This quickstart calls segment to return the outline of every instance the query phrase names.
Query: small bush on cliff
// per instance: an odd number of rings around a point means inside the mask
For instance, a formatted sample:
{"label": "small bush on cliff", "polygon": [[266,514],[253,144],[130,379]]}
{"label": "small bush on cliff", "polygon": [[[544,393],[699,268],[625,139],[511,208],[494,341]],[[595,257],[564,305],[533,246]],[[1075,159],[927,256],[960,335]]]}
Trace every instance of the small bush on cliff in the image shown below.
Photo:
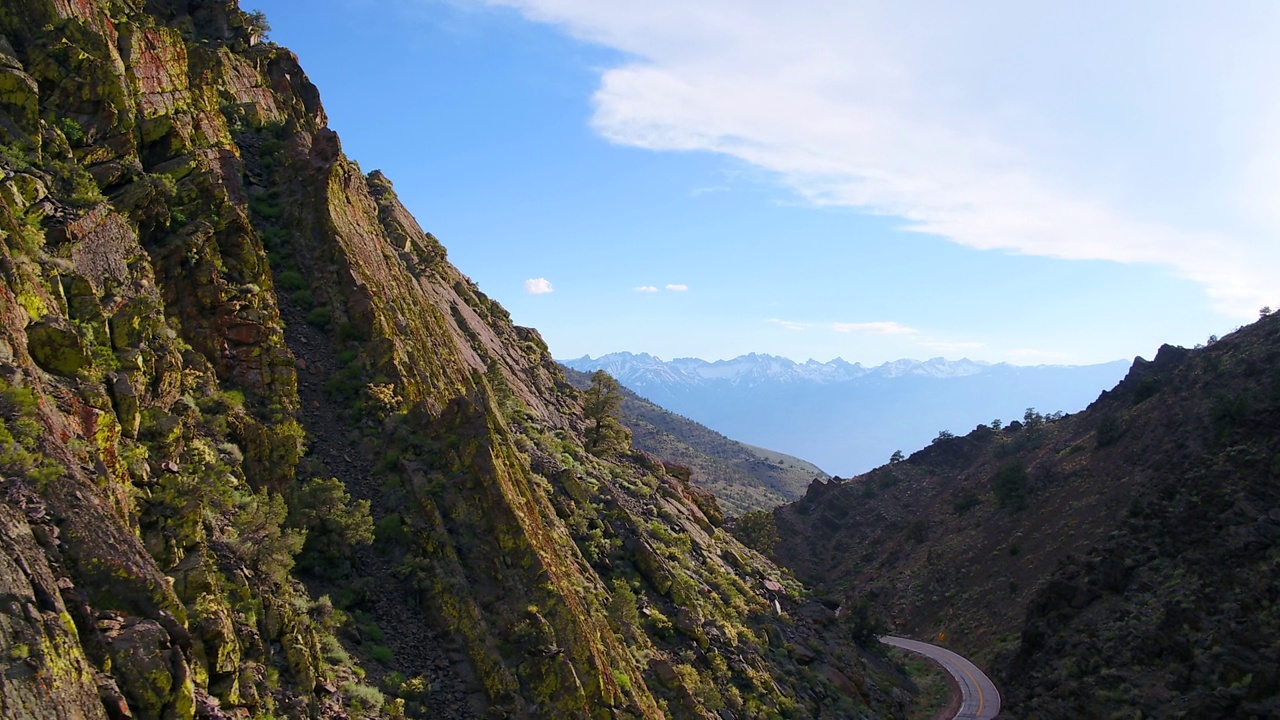
{"label": "small bush on cliff", "polygon": [[1029,481],[1029,473],[1024,463],[1014,462],[1001,467],[993,479],[993,489],[1000,507],[1017,511],[1026,507]]}
{"label": "small bush on cliff", "polygon": [[631,587],[624,579],[615,578],[612,582],[610,601],[608,608],[609,618],[619,631],[630,641],[634,641],[639,628],[641,621],[637,606],[637,597]]}
{"label": "small bush on cliff", "polygon": [[331,310],[327,307],[317,307],[309,312],[305,320],[310,324],[320,329],[324,329],[328,328],[332,318]]}
{"label": "small bush on cliff", "polygon": [[292,524],[305,530],[306,538],[299,561],[302,567],[312,572],[329,577],[343,577],[350,569],[350,551],[357,545],[368,545],[374,541],[374,526],[370,513],[370,502],[366,500],[353,501],[341,480],[333,477],[311,479],[301,486],[293,503]]}
{"label": "small bush on cliff", "polygon": [[38,402],[31,390],[24,388],[14,388],[0,379],[0,473],[27,476],[42,486],[56,478],[64,471],[64,467],[40,453],[39,442],[45,431],[37,419]]}
{"label": "small bush on cliff", "polygon": [[1108,446],[1116,442],[1123,434],[1125,429],[1121,420],[1115,416],[1108,414],[1103,417],[1098,426],[1096,433],[1096,445],[1100,448]]}
{"label": "small bush on cliff", "polygon": [[960,516],[982,503],[981,499],[975,492],[965,489],[953,497],[952,502],[953,510],[956,515]]}
{"label": "small bush on cliff", "polygon": [[56,182],[55,187],[57,197],[69,206],[82,209],[94,206],[105,199],[92,176],[85,170],[75,163],[52,160],[48,165]]}
{"label": "small bush on cliff", "polygon": [[730,531],[745,545],[766,555],[771,554],[778,539],[776,524],[772,513],[758,510],[752,510],[745,513],[735,521]]}
{"label": "small bush on cliff", "polygon": [[236,531],[235,546],[239,554],[252,562],[259,571],[267,574],[278,582],[283,582],[294,563],[294,558],[302,548],[306,538],[305,531],[294,529],[284,529],[283,525],[288,515],[288,510],[283,497],[265,489],[244,498],[235,517],[234,524]]}
{"label": "small bush on cliff", "polygon": [[886,633],[887,629],[882,619],[875,614],[869,602],[865,599],[860,599],[847,605],[841,612],[842,623],[856,644],[865,649],[877,649],[879,645],[879,638]]}
{"label": "small bush on cliff", "polygon": [[74,146],[78,145],[84,141],[86,137],[86,133],[80,123],[71,118],[60,118],[56,124],[70,144]]}
{"label": "small bush on cliff", "polygon": [[0,167],[5,167],[16,172],[23,172],[29,170],[31,166],[26,151],[21,147],[15,144],[0,144]]}

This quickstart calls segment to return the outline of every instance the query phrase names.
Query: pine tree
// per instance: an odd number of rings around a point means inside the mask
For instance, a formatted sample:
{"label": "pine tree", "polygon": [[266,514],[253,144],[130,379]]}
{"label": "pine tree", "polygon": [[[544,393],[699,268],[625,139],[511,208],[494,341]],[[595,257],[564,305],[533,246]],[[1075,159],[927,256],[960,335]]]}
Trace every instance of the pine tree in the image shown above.
{"label": "pine tree", "polygon": [[598,455],[606,452],[626,449],[630,444],[630,434],[618,419],[623,399],[621,385],[604,370],[598,370],[592,376],[592,384],[584,393],[584,413],[589,423],[586,434],[587,450]]}

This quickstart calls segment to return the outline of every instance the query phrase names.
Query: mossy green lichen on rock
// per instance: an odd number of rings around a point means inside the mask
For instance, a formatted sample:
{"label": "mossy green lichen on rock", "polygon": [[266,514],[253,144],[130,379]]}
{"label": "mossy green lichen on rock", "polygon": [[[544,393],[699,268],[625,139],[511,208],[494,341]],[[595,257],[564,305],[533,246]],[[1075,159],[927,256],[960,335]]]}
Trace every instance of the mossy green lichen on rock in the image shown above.
{"label": "mossy green lichen on rock", "polygon": [[145,717],[191,718],[194,710],[194,688],[186,662],[180,650],[173,646],[170,636],[157,621],[131,618],[123,620],[101,620],[98,627],[106,637],[113,670],[132,706]]}
{"label": "mossy green lichen on rock", "polygon": [[56,316],[48,316],[28,326],[26,330],[27,349],[33,359],[40,367],[48,372],[65,377],[73,377],[83,368],[92,363],[92,357],[78,329],[70,322]]}
{"label": "mossy green lichen on rock", "polygon": [[[313,87],[289,51],[252,43],[235,3],[16,0],[0,12],[0,31],[21,32],[21,64],[38,80],[46,155],[12,163],[42,182],[52,158],[60,165],[53,199],[17,186],[0,194],[5,221],[23,222],[37,202],[49,242],[7,242],[3,297],[30,299],[0,307],[0,339],[14,348],[0,362],[36,383],[51,454],[76,460],[44,492],[61,531],[58,552],[78,600],[71,614],[110,647],[98,660],[138,715],[187,715],[194,699],[213,694],[228,713],[335,716],[352,673],[319,617],[291,567],[301,528],[288,526],[285,496],[297,506],[296,477],[340,476],[374,501],[385,496],[402,522],[394,564],[426,610],[392,614],[400,625],[430,622],[458,638],[495,710],[519,717],[661,717],[665,701],[676,715],[703,717],[722,706],[746,717],[800,707],[805,686],[767,655],[755,632],[773,611],[752,583],[762,561],[745,554],[736,569],[721,561],[714,525],[659,465],[620,446],[606,459],[585,452],[581,406],[535,331],[512,325],[509,314],[446,261],[443,247],[408,214],[381,173],[366,175],[343,154]],[[22,351],[24,328],[47,315],[67,318],[86,360],[58,376],[39,372]],[[309,430],[340,424],[329,438],[360,434],[370,456],[402,437],[393,457],[367,474],[347,452],[306,454]],[[375,562],[337,579],[334,595],[368,613],[390,563]],[[330,401],[299,402],[297,368],[324,379],[335,354],[343,367]],[[622,628],[608,619],[609,591],[620,581],[634,588],[637,618]],[[323,313],[327,327],[285,340],[281,304],[297,323],[309,310]],[[648,657],[670,658],[685,676],[671,689],[653,677]],[[523,642],[505,636],[525,620],[533,630]],[[715,663],[719,654],[741,659],[741,669]],[[729,687],[753,689],[736,701]]]}
{"label": "mossy green lichen on rock", "polygon": [[[81,648],[77,632],[59,594],[58,581],[48,564],[45,554],[32,534],[28,518],[5,500],[0,499],[0,690],[0,716],[8,718],[106,718],[95,686],[92,667]],[[9,498],[24,498],[22,491],[12,485],[16,480],[6,480],[0,483]]]}

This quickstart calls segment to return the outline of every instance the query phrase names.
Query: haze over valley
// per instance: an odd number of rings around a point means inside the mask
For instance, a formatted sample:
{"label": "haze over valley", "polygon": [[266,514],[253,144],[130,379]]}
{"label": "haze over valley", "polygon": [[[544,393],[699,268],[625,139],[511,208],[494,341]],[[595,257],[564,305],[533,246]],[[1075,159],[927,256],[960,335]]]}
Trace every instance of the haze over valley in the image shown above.
{"label": "haze over valley", "polygon": [[962,435],[982,423],[1019,421],[1030,407],[1044,414],[1079,411],[1122,378],[1131,363],[1122,361],[1090,366],[1019,366],[937,358],[926,361],[899,360],[872,367],[841,361],[796,363],[785,358],[755,354],[714,362],[685,358],[665,362],[648,354],[612,353],[593,359],[588,356],[560,362],[582,372],[605,370],[638,394],[672,411],[691,418],[737,440],[777,450],[806,459],[834,475],[854,476],[885,463],[895,451],[910,453],[930,443],[941,431]]}

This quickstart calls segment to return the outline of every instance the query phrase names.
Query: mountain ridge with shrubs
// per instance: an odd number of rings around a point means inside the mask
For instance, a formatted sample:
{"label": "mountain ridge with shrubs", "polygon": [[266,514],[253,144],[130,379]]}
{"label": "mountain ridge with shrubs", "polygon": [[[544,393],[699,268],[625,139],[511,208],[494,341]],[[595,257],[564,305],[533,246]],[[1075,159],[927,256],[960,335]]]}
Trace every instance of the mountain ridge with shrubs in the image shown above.
{"label": "mountain ridge with shrubs", "polygon": [[715,498],[629,443],[608,388],[573,389],[535,330],[522,327],[447,260],[445,247],[406,211],[388,178],[349,159],[296,55],[265,39],[266,19],[226,0],[13,0],[0,7],[0,546],[0,715],[15,718],[137,718],[350,717],[531,718],[904,717],[913,685],[895,665],[859,646],[848,624],[814,621],[812,593],[724,530]]}
{"label": "mountain ridge with shrubs", "polygon": [[918,638],[939,638],[990,668],[1006,702],[1001,717],[1271,717],[1280,709],[1280,439],[1280,317],[1264,310],[1260,320],[1193,350],[1164,345],[1152,361],[1137,359],[1124,379],[1078,414],[1048,417],[1030,408],[1022,420],[1003,426],[984,425],[961,437],[943,437],[910,456],[849,480],[814,483],[804,499],[776,510],[776,557],[824,593],[869,602],[896,631]]}

